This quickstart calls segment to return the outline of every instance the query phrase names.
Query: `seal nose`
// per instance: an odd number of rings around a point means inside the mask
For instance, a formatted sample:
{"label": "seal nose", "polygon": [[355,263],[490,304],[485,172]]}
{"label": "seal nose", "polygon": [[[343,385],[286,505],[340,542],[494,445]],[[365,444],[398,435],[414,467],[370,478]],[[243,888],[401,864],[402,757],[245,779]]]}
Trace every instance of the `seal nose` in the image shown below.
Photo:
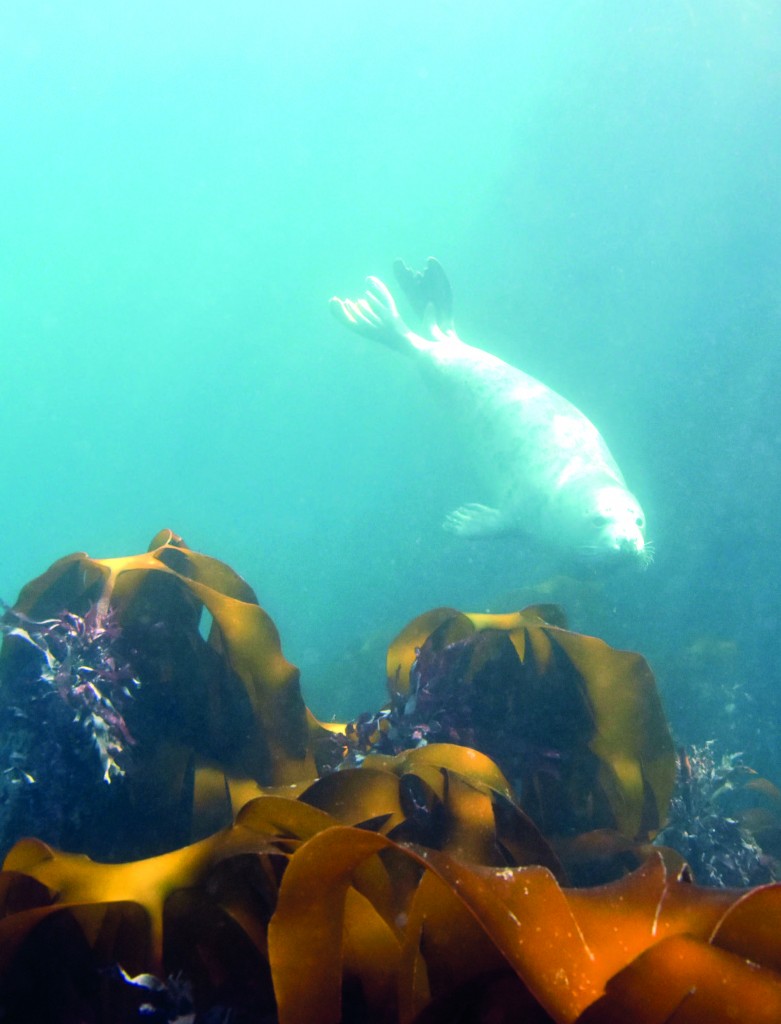
{"label": "seal nose", "polygon": [[619,551],[639,554],[643,553],[645,545],[644,537],[639,532],[635,535],[622,537],[619,541],[618,546]]}

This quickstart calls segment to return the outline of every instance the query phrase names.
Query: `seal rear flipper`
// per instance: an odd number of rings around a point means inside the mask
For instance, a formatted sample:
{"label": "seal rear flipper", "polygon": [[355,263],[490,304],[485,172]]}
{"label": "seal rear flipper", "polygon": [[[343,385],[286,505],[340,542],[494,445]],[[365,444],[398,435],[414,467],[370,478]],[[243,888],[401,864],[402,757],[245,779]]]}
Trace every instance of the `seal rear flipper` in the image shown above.
{"label": "seal rear flipper", "polygon": [[[375,277],[370,277],[366,280],[371,286],[361,298],[355,300],[332,297],[329,302],[329,307],[338,320],[362,335],[378,339],[388,346],[397,350],[405,350],[411,342],[414,346],[417,336],[410,331],[399,313],[392,295],[383,282]],[[430,342],[419,339],[421,344],[415,347],[431,346]]]}
{"label": "seal rear flipper", "polygon": [[446,333],[454,331],[452,290],[448,279],[440,263],[434,258],[430,256],[423,271],[415,271],[399,258],[393,264],[395,275],[413,309],[429,329],[435,325]]}
{"label": "seal rear flipper", "polygon": [[447,515],[443,523],[445,529],[460,536],[468,538],[493,537],[508,532],[507,524],[500,510],[495,508],[477,503],[472,503],[461,506]]}

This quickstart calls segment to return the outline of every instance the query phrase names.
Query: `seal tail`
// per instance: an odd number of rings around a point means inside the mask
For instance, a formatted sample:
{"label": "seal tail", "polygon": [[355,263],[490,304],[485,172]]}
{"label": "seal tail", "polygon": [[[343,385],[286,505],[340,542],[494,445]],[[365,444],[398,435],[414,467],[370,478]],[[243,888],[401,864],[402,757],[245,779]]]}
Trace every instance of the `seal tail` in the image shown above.
{"label": "seal tail", "polygon": [[454,334],[452,290],[449,281],[441,264],[430,256],[423,271],[416,271],[411,268],[401,259],[397,259],[393,264],[395,276],[412,307],[431,333],[435,336],[439,333]]}

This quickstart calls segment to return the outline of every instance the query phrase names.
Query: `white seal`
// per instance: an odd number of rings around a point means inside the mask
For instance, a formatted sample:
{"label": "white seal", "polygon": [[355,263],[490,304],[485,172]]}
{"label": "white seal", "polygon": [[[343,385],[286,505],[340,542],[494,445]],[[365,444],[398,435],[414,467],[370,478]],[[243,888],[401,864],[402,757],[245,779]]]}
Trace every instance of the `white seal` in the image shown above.
{"label": "white seal", "polygon": [[357,300],[333,298],[330,305],[337,318],[354,330],[413,356],[448,402],[448,414],[466,429],[475,455],[492,492],[491,504],[465,504],[448,515],[444,526],[463,537],[484,537],[521,532],[548,546],[591,561],[634,562],[645,567],[652,556],[645,539],[645,517],[640,504],[627,487],[623,475],[598,430],[572,403],[529,375],[485,351],[461,341],[454,330],[450,286],[439,263],[430,258],[424,273],[413,272],[400,260],[393,266],[400,284],[423,323],[426,336],[411,331],[400,316],[392,294],[381,280],[369,276],[367,293]]}

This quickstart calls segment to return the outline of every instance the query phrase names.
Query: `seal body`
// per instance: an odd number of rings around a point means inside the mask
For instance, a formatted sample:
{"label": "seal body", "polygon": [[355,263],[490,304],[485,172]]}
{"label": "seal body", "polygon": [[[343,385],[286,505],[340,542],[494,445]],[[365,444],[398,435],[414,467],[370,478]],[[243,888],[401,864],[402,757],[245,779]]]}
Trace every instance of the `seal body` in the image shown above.
{"label": "seal body", "polygon": [[449,284],[440,265],[431,259],[422,275],[397,262],[396,269],[402,287],[425,322],[425,334],[412,331],[401,318],[390,290],[377,278],[369,278],[369,289],[359,301],[332,299],[332,308],[348,326],[413,356],[447,403],[448,413],[464,429],[490,495],[490,504],[467,503],[446,516],[445,527],[465,537],[485,537],[511,533],[529,534],[547,547],[559,548],[588,561],[626,561],[646,565],[651,556],[645,539],[645,516],[597,428],[572,403],[536,379],[487,352],[460,340],[453,326]]}

